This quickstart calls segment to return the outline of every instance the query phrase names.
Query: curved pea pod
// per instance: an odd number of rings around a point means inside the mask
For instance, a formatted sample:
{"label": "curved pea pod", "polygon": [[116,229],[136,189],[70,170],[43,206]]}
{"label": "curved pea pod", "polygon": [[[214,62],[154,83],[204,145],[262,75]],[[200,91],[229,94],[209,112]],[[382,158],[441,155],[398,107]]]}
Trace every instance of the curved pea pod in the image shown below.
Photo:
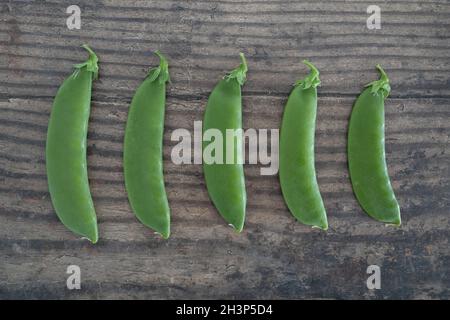
{"label": "curved pea pod", "polygon": [[124,168],[125,184],[130,204],[137,217],[143,224],[159,233],[165,240],[170,234],[170,210],[164,184],[163,167],[163,142],[165,107],[166,91],[166,82],[170,81],[167,61],[164,56],[157,51],[156,53],[160,59],[160,66],[151,69],[147,77],[136,91],[131,103],[126,127],[124,145]]}
{"label": "curved pea pod", "polygon": [[314,141],[317,105],[317,87],[320,83],[319,72],[310,62],[304,61],[311,69],[311,73],[302,80],[297,81],[288,99],[283,116],[280,134],[279,169],[279,178],[283,196],[289,209],[296,219],[305,224],[325,230],[328,228],[327,216],[316,178],[314,158]]}
{"label": "curved pea pod", "polygon": [[[205,133],[212,129],[217,131],[223,137],[222,152],[222,156],[218,162],[208,163],[209,162],[205,157],[205,152],[213,142],[203,141],[203,151],[204,155],[203,164],[203,169],[209,196],[222,217],[234,228],[236,232],[241,232],[244,225],[246,205],[246,195],[244,174],[242,156],[242,135],[234,135],[231,142],[232,148],[228,149],[226,138],[228,129],[235,130],[242,130],[242,112],[241,87],[244,83],[246,78],[247,66],[244,55],[240,53],[242,64],[226,76],[218,83],[210,94],[204,116],[203,127],[203,133],[205,138]],[[226,160],[232,158],[232,162]]]}
{"label": "curved pea pod", "polygon": [[52,202],[58,217],[67,228],[75,233],[87,238],[93,243],[98,242],[98,231],[95,211],[89,187],[86,154],[86,142],[90,110],[92,81],[98,77],[98,59],[94,52],[86,45],[82,46],[89,52],[89,59],[84,63],[75,65],[75,71],[63,83],[55,96],[49,122],[46,145],[46,166],[49,189]]}
{"label": "curved pea pod", "polygon": [[389,79],[381,66],[376,65],[381,74],[380,80],[369,83],[357,99],[353,108],[350,120],[348,135],[348,159],[350,175],[353,189],[357,199],[362,207],[371,217],[382,222],[397,226],[401,225],[400,209],[390,182],[385,156],[385,142],[384,131],[385,125],[384,102],[390,92]]}

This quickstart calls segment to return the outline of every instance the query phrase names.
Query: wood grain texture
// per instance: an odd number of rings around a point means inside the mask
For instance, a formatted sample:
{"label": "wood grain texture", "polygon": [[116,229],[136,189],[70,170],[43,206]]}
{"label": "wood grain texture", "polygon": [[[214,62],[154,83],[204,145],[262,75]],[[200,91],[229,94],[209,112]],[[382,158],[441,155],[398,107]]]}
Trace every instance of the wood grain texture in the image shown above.
{"label": "wood grain texture", "polygon": [[[151,299],[180,298],[344,298],[450,299],[450,215],[450,76],[450,2],[445,0],[421,1],[378,1],[382,11],[382,30],[366,29],[366,8],[374,2],[365,0],[299,1],[290,0],[148,1],[78,1],[82,11],[82,29],[69,31],[65,25],[67,1],[0,1],[0,298]],[[299,62],[306,57],[321,70],[316,145],[317,176],[329,217],[330,230],[326,233],[296,223],[283,202],[277,176],[261,176],[257,165],[245,166],[248,195],[247,223],[243,233],[237,236],[224,223],[208,199],[200,165],[175,165],[170,161],[171,133],[176,128],[193,129],[193,121],[201,120],[209,92],[220,77],[238,64],[240,51],[245,52],[249,65],[248,81],[243,90],[244,128],[278,128],[285,103],[292,84],[308,70]],[[45,137],[52,100],[61,81],[86,54],[78,46],[87,42],[100,57],[100,79],[94,85],[91,119],[88,140],[88,158],[90,182],[99,220],[100,240],[96,246],[78,239],[58,221],[49,198],[45,170]],[[122,170],[122,143],[128,108],[134,91],[157,60],[151,53],[158,49],[169,58],[172,82],[168,90],[164,155],[167,187],[173,220],[171,238],[165,242],[138,222],[131,211],[125,194]],[[365,215],[357,204],[349,181],[346,158],[346,132],[352,104],[364,85],[378,77],[374,65],[381,63],[392,80],[392,94],[386,103],[386,148],[388,167],[402,211],[403,225],[398,229],[386,227]],[[78,264],[82,270],[82,290],[68,291],[65,286],[67,265]],[[366,267],[371,264],[380,265],[382,272],[382,290],[371,291],[366,288]]]}

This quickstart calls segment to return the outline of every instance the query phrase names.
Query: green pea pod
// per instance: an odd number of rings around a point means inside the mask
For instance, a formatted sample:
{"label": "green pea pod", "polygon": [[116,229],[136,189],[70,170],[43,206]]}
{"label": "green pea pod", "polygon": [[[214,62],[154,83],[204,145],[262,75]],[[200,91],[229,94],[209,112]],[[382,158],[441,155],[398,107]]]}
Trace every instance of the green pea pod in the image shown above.
{"label": "green pea pod", "polygon": [[[236,130],[242,129],[242,112],[241,87],[244,83],[246,78],[247,66],[244,55],[241,52],[240,56],[242,61],[241,65],[226,76],[216,85],[209,97],[204,117],[203,128],[203,133],[211,129],[216,129],[221,133],[223,140],[221,163],[207,163],[204,158],[203,167],[207,189],[210,197],[215,206],[223,218],[234,228],[236,232],[241,232],[244,225],[246,205],[246,195],[244,173],[242,161],[242,136],[237,135],[233,136],[232,146],[231,150],[227,150],[226,143],[227,129]],[[203,141],[203,151],[208,148],[209,142]],[[225,160],[233,157],[233,161],[226,162]],[[231,151],[234,154],[226,154]]]}
{"label": "green pea pod", "polygon": [[361,206],[370,216],[379,221],[398,226],[401,224],[400,209],[390,182],[385,157],[385,145],[384,130],[385,126],[384,111],[384,101],[390,93],[389,79],[381,66],[376,65],[381,74],[380,80],[369,83],[354,104],[350,120],[348,136],[348,158],[350,175],[354,192]]}
{"label": "green pea pod", "polygon": [[167,61],[164,56],[157,51],[156,55],[160,58],[160,65],[150,70],[149,74],[137,90],[132,100],[127,121],[124,144],[124,169],[125,183],[129,201],[132,208],[138,219],[145,225],[153,229],[167,240],[170,234],[170,210],[164,184],[163,169],[163,142],[165,107],[166,91],[166,82],[170,81]]}
{"label": "green pea pod", "polygon": [[326,213],[316,178],[314,158],[314,140],[317,105],[317,87],[320,83],[319,72],[310,62],[304,60],[305,64],[311,68],[311,73],[302,80],[297,81],[289,97],[284,111],[280,133],[279,176],[283,196],[289,209],[296,219],[305,224],[326,230],[328,226]]}
{"label": "green pea pod", "polygon": [[86,154],[86,142],[90,110],[92,81],[97,78],[98,73],[97,56],[86,44],[82,46],[90,53],[87,61],[81,64],[75,65],[75,70],[72,75],[65,80],[59,89],[54,100],[48,127],[46,147],[46,165],[49,189],[53,205],[60,220],[70,230],[89,239],[93,243],[98,242],[98,231],[95,211],[89,187]]}

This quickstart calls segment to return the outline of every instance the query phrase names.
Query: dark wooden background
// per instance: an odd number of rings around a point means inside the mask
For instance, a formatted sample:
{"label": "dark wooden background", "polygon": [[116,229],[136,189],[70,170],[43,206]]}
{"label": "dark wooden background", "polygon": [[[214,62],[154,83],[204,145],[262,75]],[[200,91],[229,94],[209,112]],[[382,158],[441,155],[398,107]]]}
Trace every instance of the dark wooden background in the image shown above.
{"label": "dark wooden background", "polygon": [[[417,1],[318,0],[314,1],[275,0],[163,1],[1,1],[0,9],[0,298],[292,298],[450,298],[449,208],[450,204],[449,163],[450,69],[450,2],[445,0]],[[292,83],[308,71],[299,61],[307,57],[321,70],[316,145],[318,179],[329,217],[330,230],[326,233],[296,223],[283,202],[277,176],[259,176],[259,166],[245,166],[248,197],[247,223],[243,234],[237,235],[225,224],[209,201],[199,165],[175,165],[170,162],[171,132],[176,128],[193,129],[193,120],[201,120],[208,94],[218,79],[238,64],[240,50],[246,54],[249,65],[248,81],[243,90],[244,128],[278,128],[283,108]],[[46,179],[44,151],[47,125],[53,97],[64,78],[71,73],[72,65],[85,59],[86,53],[78,46],[87,42],[98,54],[101,62],[100,81],[95,81],[88,141],[88,159],[91,188],[97,210],[101,240],[96,246],[78,238],[59,223],[50,202]],[[165,171],[172,216],[172,237],[166,242],[139,223],[131,211],[125,194],[122,170],[122,142],[128,108],[134,91],[157,60],[151,53],[158,48],[170,59],[172,83],[168,89],[165,143]],[[346,162],[346,132],[352,104],[363,85],[379,77],[374,67],[378,63],[382,64],[392,80],[392,94],[386,104],[386,155],[392,182],[402,209],[403,226],[396,229],[370,219],[360,209],[352,193]],[[82,30],[68,30],[66,26],[66,6],[77,3],[82,9]],[[80,265],[82,272],[82,290],[66,290],[66,267],[71,264]],[[366,286],[366,267],[372,264],[380,265],[382,274],[382,290],[369,291]],[[382,8],[382,30],[368,30],[366,9],[373,3]]]}

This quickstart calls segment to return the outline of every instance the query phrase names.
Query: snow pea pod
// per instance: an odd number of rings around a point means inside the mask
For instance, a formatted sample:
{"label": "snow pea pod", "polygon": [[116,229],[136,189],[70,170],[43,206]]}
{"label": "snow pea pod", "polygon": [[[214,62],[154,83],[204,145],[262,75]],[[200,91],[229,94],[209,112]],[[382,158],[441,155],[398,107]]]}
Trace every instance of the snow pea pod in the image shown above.
{"label": "snow pea pod", "polygon": [[147,77],[136,91],[131,103],[126,127],[124,145],[124,169],[125,183],[129,201],[132,208],[138,219],[145,225],[153,229],[167,240],[170,234],[170,210],[164,184],[163,167],[163,141],[166,89],[166,82],[170,81],[167,61],[163,55],[157,51],[156,55],[160,58],[160,65],[150,70]]}
{"label": "snow pea pod", "polygon": [[89,187],[86,154],[86,142],[91,99],[92,80],[98,77],[98,59],[95,53],[86,45],[82,45],[89,53],[89,59],[83,63],[75,65],[75,71],[61,85],[55,97],[49,122],[46,146],[46,166],[49,189],[52,202],[58,217],[65,226],[72,231],[87,238],[93,243],[98,242],[98,229],[95,211]]}
{"label": "snow pea pod", "polygon": [[[203,127],[203,133],[210,129],[214,129],[218,130],[223,138],[223,145],[221,161],[212,163],[207,163],[204,158],[203,165],[203,169],[207,188],[210,198],[221,215],[237,232],[241,232],[244,225],[246,205],[246,195],[244,173],[242,161],[242,136],[237,135],[233,136],[232,147],[228,151],[226,145],[226,133],[227,129],[236,130],[242,129],[242,113],[241,86],[245,83],[247,68],[247,64],[244,56],[241,52],[240,56],[242,61],[239,67],[235,69],[218,83],[210,94],[204,116]],[[213,142],[203,141],[203,151]],[[233,161],[225,161],[232,157]]]}
{"label": "snow pea pod", "polygon": [[317,87],[320,83],[319,72],[312,64],[305,60],[304,63],[311,68],[310,74],[303,79],[296,82],[287,102],[283,116],[280,134],[279,177],[283,196],[289,209],[296,219],[305,224],[326,230],[328,226],[326,213],[316,178],[314,158],[314,140],[317,105]]}
{"label": "snow pea pod", "polygon": [[348,138],[348,157],[350,176],[354,192],[361,206],[370,216],[379,221],[398,226],[401,224],[400,209],[390,182],[385,156],[385,142],[384,131],[385,127],[384,102],[390,92],[389,80],[381,65],[376,65],[381,74],[380,79],[369,83],[355,102],[350,119]]}

